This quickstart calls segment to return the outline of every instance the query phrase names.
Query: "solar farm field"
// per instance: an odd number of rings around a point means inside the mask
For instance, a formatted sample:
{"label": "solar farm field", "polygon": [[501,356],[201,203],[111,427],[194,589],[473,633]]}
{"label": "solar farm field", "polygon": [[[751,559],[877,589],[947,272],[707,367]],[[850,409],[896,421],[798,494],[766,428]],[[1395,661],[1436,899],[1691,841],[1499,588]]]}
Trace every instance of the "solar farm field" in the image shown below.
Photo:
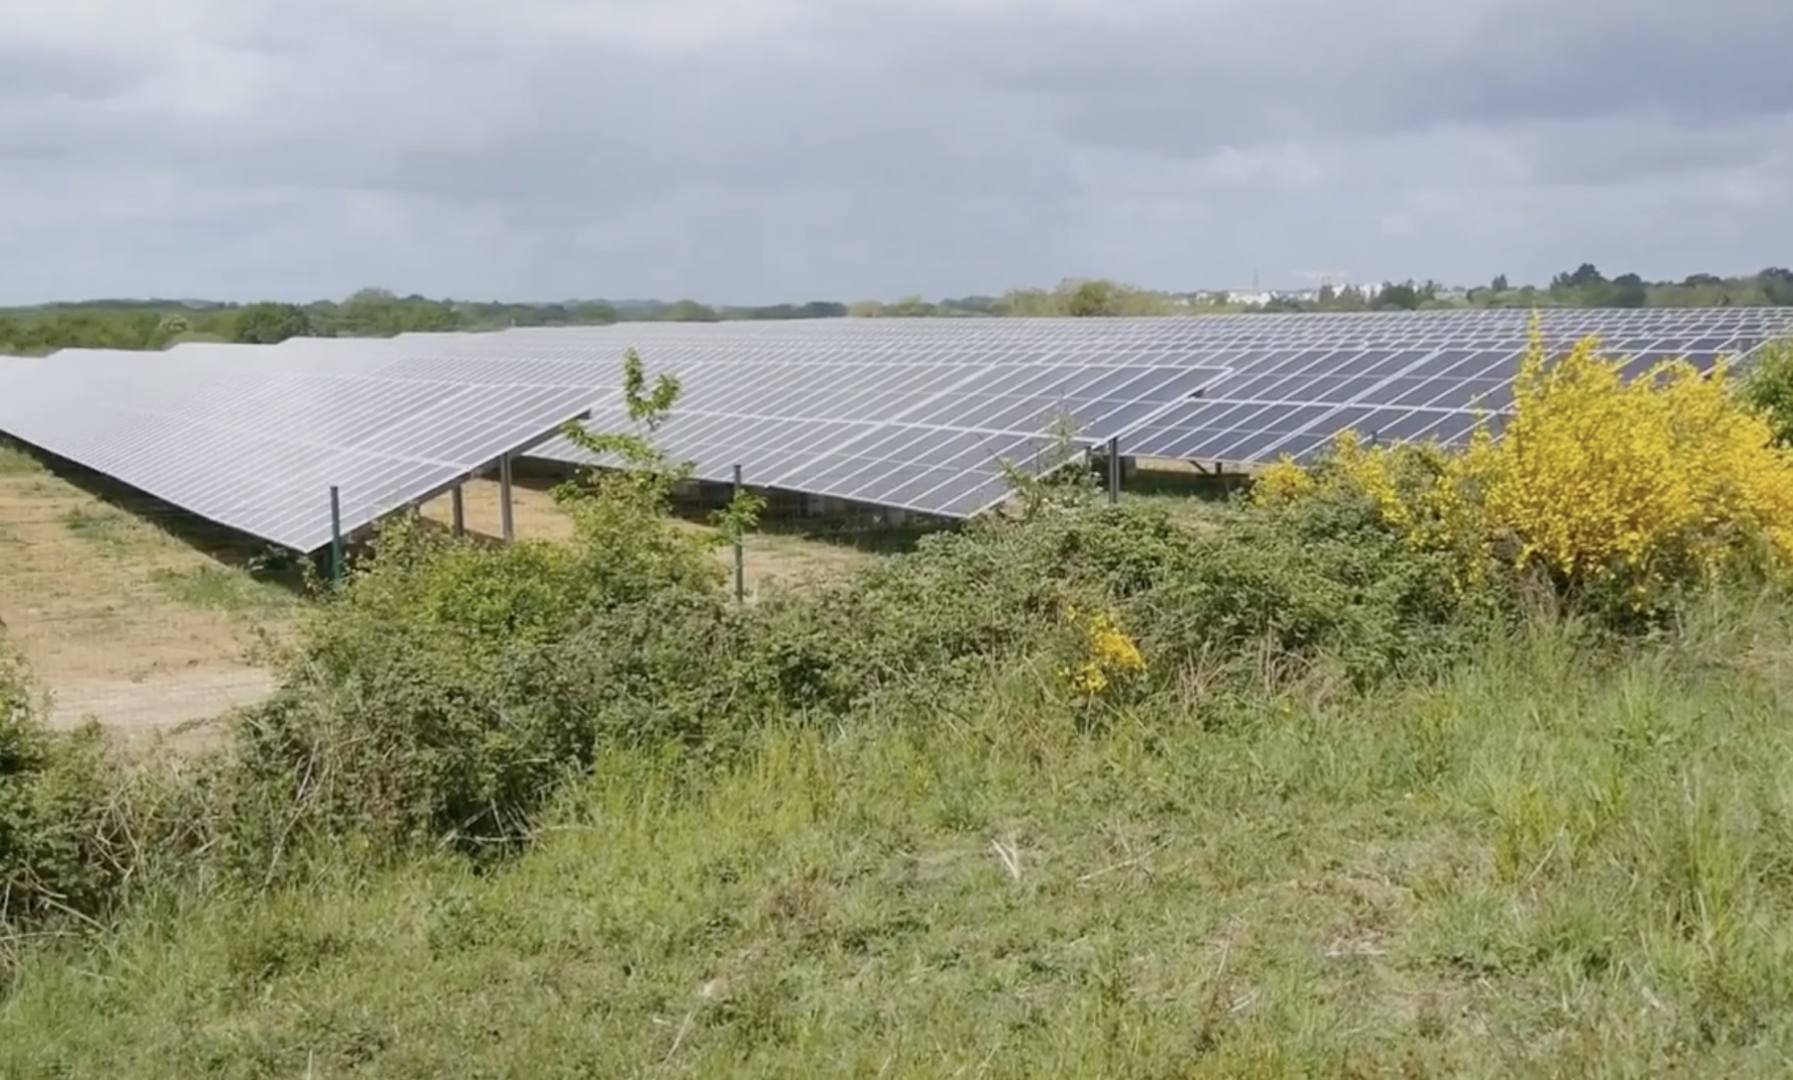
{"label": "solar farm field", "polygon": [[[569,388],[571,359],[528,337],[347,347],[387,374],[355,389],[262,352],[218,353],[272,365],[271,415],[305,417],[310,400],[368,404],[317,460],[368,464],[390,484],[351,504],[383,521],[379,545],[321,599],[278,593],[208,528],[265,553],[322,536],[317,502],[226,525],[234,482],[291,491],[251,470],[169,470],[153,454],[182,395],[112,402],[115,424],[149,428],[148,444],[93,426],[33,430],[189,503],[122,500],[121,483],[15,452],[2,458],[32,567],[7,592],[65,590],[75,615],[115,596],[166,620],[170,603],[204,606],[216,634],[265,629],[279,646],[279,692],[244,710],[225,738],[156,760],[43,724],[19,661],[0,665],[0,1076],[252,1076],[1255,1076],[1782,1075],[1793,1056],[1793,875],[1787,872],[1793,785],[1793,350],[1760,313],[1687,318],[1580,314],[1637,332],[1610,344],[1518,336],[1516,317],[1185,325],[663,330],[641,356],[691,363],[690,413],[644,380],[586,408],[608,439],[559,432],[597,465],[554,497],[563,448],[532,420],[468,451],[429,406],[453,398],[477,413],[492,381]],[[1049,470],[974,457],[982,436],[1037,436],[1055,387],[1070,388],[1073,418],[1128,421]],[[1131,350],[1121,363],[1068,363],[1041,351],[1090,336]],[[212,447],[254,434],[212,399],[195,398]],[[42,628],[26,628],[26,665],[69,672]],[[147,643],[147,627],[81,622],[75,638]],[[843,362],[843,332],[861,349],[878,334],[901,364]],[[722,482],[743,457],[768,477],[763,502]],[[745,538],[747,596],[729,587],[723,535]],[[391,450],[396,428],[437,433],[426,455]],[[1106,395],[1126,386],[1189,396],[1168,402]],[[566,350],[614,356],[586,330]],[[1122,457],[1178,463],[1136,473]],[[1747,352],[1741,379],[1717,360]]]}

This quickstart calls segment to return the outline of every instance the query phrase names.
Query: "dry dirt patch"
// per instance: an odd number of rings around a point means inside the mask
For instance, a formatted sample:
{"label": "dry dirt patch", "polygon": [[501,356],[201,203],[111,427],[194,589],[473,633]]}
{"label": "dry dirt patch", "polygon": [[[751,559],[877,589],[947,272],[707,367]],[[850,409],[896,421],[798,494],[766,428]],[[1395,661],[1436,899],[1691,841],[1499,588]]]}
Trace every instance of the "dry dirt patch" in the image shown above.
{"label": "dry dirt patch", "polygon": [[170,510],[147,504],[128,512],[12,451],[0,450],[0,618],[12,645],[22,652],[38,682],[52,695],[50,722],[65,727],[92,717],[132,740],[201,724],[236,706],[258,701],[271,691],[274,677],[264,655],[297,611],[299,600],[284,589],[260,581],[155,526]]}

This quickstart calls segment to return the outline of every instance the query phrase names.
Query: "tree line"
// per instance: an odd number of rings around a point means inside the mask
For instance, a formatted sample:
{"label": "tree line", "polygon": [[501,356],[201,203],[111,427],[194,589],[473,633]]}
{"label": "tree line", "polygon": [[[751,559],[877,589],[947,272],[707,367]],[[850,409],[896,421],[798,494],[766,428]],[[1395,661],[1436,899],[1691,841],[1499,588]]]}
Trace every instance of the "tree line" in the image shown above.
{"label": "tree line", "polygon": [[0,309],[0,352],[39,354],[67,347],[155,350],[187,340],[271,344],[297,336],[388,336],[417,331],[491,330],[517,326],[603,325],[619,321],[705,321],[839,317],[848,314],[846,304],[819,301],[803,304],[713,307],[689,299],[670,302],[581,300],[533,303],[438,300],[419,295],[399,296],[387,290],[369,288],[340,301],[325,300],[304,304],[271,301],[243,304],[202,301],[103,300],[48,304],[29,308]]}
{"label": "tree line", "polygon": [[341,301],[232,303],[158,300],[93,300],[0,310],[0,352],[38,354],[66,347],[160,349],[184,340],[274,343],[296,336],[389,336],[412,331],[488,330],[514,326],[603,325],[621,320],[702,322],[843,317],[992,317],[1055,316],[1088,317],[1185,314],[1227,311],[1254,312],[1475,309],[1479,308],[1793,306],[1793,270],[1774,266],[1753,275],[1724,277],[1701,272],[1677,281],[1647,281],[1633,272],[1608,277],[1590,262],[1555,275],[1547,285],[1513,285],[1503,273],[1484,286],[1454,290],[1434,281],[1388,283],[1375,288],[1324,286],[1309,295],[1280,294],[1261,302],[1239,303],[1223,293],[1179,293],[1143,289],[1105,279],[1068,279],[1053,288],[1017,288],[998,296],[977,295],[931,301],[915,295],[892,301],[864,300],[850,304],[831,301],[755,306],[713,306],[694,300],[581,300],[535,303],[457,301],[366,288]]}

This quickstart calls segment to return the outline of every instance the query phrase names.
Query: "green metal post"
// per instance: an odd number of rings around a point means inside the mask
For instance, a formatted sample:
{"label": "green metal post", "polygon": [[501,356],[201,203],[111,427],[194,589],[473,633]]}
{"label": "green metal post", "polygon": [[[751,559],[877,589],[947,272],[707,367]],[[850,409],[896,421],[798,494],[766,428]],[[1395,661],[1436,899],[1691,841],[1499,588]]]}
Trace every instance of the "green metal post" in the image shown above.
{"label": "green metal post", "polygon": [[339,488],[333,484],[330,488],[330,498],[332,529],[331,550],[331,576],[333,583],[340,584],[344,576],[344,547],[341,526],[341,518]]}
{"label": "green metal post", "polygon": [[[744,601],[745,595],[744,566],[744,540],[738,529],[733,539],[734,555],[734,582],[737,601]],[[735,498],[739,499],[743,490],[743,473],[742,466],[738,464],[733,467],[733,490]]]}
{"label": "green metal post", "polygon": [[1107,446],[1108,500],[1110,505],[1119,504],[1121,481],[1121,463],[1119,451],[1119,436],[1109,438]]}

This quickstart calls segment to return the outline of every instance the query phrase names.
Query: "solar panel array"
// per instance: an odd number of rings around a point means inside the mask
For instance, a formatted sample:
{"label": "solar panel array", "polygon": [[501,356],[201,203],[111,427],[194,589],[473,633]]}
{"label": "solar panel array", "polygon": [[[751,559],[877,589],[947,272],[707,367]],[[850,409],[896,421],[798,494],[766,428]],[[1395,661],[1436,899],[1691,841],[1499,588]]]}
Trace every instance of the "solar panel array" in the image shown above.
{"label": "solar panel array", "polygon": [[[527,447],[566,418],[590,407],[594,429],[631,430],[618,393],[621,352],[637,347],[652,373],[675,373],[685,392],[655,440],[704,479],[727,480],[738,463],[749,483],[962,517],[1005,496],[1004,463],[1035,471],[1056,465],[1054,430],[1069,423],[1074,450],[1119,437],[1125,454],[1250,465],[1288,455],[1305,460],[1348,427],[1381,441],[1461,441],[1480,423],[1499,429],[1533,319],[1526,310],[1119,319],[857,319],[519,329],[495,333],[409,334],[393,339],[294,339],[279,346],[182,345],[162,356],[70,350],[44,360],[0,363],[0,430],[111,475],[202,515],[305,551],[328,541],[326,488],[341,486],[348,529],[442,488],[501,454]],[[1552,351],[1597,334],[1609,351],[1632,357],[1632,374],[1665,357],[1684,356],[1703,369],[1793,331],[1793,308],[1544,311],[1538,325]],[[560,462],[606,463],[559,437],[527,451]]]}
{"label": "solar panel array", "polygon": [[[1007,496],[1006,467],[1036,472],[1058,464],[1062,449],[1054,431],[1066,424],[1072,450],[1136,427],[1226,374],[1223,370],[1162,364],[996,362],[991,355],[967,356],[948,342],[935,341],[924,356],[908,349],[859,351],[854,341],[813,338],[803,345],[776,344],[762,354],[731,340],[643,350],[653,370],[675,372],[684,389],[671,418],[652,435],[671,458],[691,464],[696,477],[723,482],[739,464],[751,485],[792,490],[948,516],[970,516]],[[451,339],[401,339],[392,345],[394,372],[432,372],[461,381],[491,383],[590,379],[595,403],[590,424],[595,430],[636,431],[620,401],[618,364],[628,328],[606,328],[601,336],[562,331],[541,335],[464,335]],[[532,450],[530,456],[572,464],[615,464],[559,437]],[[613,338],[608,345],[591,342],[593,336]]]}
{"label": "solar panel array", "polygon": [[[693,325],[687,324],[510,331],[508,348],[567,353],[635,343],[652,366],[681,371],[683,363],[704,363],[722,349],[744,366],[772,358],[825,365],[849,356],[867,364],[1133,364],[1195,368],[1223,374],[1202,381],[1200,393],[1119,430],[1088,429],[1098,439],[1120,434],[1127,454],[1248,465],[1288,456],[1308,460],[1348,428],[1381,442],[1428,441],[1459,445],[1480,425],[1498,432],[1511,405],[1512,380],[1529,340],[1534,315],[1527,310],[1246,315],[1155,319],[901,319]],[[1604,350],[1630,358],[1627,373],[1635,376],[1665,358],[1684,358],[1707,371],[1721,355],[1741,359],[1767,340],[1793,333],[1793,308],[1717,308],[1709,309],[1571,309],[1540,312],[1537,325],[1548,348],[1557,353],[1587,336],[1600,336]]]}
{"label": "solar panel array", "polygon": [[332,539],[329,488],[339,487],[342,528],[346,532],[444,488],[499,457],[535,441],[586,410],[593,394],[589,385],[479,386],[382,370],[378,365],[351,375],[337,365],[282,361],[275,349],[254,346],[182,348],[164,354],[69,349],[39,360],[0,363],[0,431],[109,476],[196,514],[299,551],[314,551]]}

